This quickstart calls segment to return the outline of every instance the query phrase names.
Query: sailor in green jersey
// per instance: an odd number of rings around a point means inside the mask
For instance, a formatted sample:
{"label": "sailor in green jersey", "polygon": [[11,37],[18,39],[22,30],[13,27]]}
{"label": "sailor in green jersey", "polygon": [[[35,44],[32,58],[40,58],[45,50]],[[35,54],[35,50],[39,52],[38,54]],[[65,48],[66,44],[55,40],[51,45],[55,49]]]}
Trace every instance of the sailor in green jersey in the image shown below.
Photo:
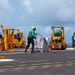
{"label": "sailor in green jersey", "polygon": [[72,35],[72,42],[74,39],[74,35]]}
{"label": "sailor in green jersey", "polygon": [[28,42],[26,47],[25,52],[27,52],[27,50],[30,45],[31,43],[32,45],[32,49],[31,53],[35,52],[34,51],[34,39],[36,39],[36,35],[38,34],[35,33],[36,29],[35,27],[32,27],[32,30],[29,31],[28,38]]}
{"label": "sailor in green jersey", "polygon": [[74,38],[75,34],[73,34],[72,37],[72,47],[74,47],[75,45],[75,39]]}

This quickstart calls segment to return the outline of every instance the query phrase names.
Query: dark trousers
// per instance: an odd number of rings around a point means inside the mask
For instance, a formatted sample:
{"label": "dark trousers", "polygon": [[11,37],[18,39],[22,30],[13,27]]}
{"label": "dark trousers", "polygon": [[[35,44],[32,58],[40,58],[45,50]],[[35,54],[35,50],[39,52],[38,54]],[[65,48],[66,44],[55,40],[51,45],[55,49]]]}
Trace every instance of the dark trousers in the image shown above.
{"label": "dark trousers", "polygon": [[28,43],[25,50],[26,52],[29,47],[31,43],[32,45],[32,51],[30,52],[33,52],[34,48],[34,39],[33,38],[29,38],[28,36]]}
{"label": "dark trousers", "polygon": [[72,45],[74,48],[75,44],[75,40],[72,40]]}

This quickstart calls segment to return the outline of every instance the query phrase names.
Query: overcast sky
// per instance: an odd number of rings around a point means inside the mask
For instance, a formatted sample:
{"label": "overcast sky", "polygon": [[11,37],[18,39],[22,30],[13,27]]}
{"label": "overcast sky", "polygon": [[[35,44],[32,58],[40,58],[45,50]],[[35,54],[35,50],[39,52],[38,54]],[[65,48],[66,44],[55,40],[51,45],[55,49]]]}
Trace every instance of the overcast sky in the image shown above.
{"label": "overcast sky", "polygon": [[18,28],[23,32],[26,37],[27,37],[27,35],[30,29],[34,26],[36,26],[37,30],[37,32],[38,32],[42,35],[46,37],[49,37],[50,39],[51,33],[50,35],[51,29],[51,27],[54,26],[64,26],[65,30],[65,34],[66,40],[67,43],[71,43],[71,37],[73,33],[75,30],[75,0],[0,0],[0,24],[2,24],[5,26],[3,27],[10,28]]}

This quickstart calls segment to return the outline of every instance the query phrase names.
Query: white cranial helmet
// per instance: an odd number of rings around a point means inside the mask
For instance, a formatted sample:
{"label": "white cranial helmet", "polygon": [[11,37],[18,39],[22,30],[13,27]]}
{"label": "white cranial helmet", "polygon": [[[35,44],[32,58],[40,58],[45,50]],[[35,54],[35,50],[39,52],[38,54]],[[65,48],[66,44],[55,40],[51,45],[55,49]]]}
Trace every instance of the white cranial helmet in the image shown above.
{"label": "white cranial helmet", "polygon": [[33,30],[36,30],[36,27],[32,27]]}

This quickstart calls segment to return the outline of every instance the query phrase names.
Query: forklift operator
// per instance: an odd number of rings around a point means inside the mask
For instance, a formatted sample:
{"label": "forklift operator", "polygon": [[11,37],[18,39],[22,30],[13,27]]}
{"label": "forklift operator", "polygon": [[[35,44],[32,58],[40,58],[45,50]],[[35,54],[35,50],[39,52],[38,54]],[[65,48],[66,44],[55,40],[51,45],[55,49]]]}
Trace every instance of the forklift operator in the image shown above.
{"label": "forklift operator", "polygon": [[17,33],[17,38],[19,42],[21,39],[19,33]]}
{"label": "forklift operator", "polygon": [[0,33],[0,38],[2,38],[1,31]]}

